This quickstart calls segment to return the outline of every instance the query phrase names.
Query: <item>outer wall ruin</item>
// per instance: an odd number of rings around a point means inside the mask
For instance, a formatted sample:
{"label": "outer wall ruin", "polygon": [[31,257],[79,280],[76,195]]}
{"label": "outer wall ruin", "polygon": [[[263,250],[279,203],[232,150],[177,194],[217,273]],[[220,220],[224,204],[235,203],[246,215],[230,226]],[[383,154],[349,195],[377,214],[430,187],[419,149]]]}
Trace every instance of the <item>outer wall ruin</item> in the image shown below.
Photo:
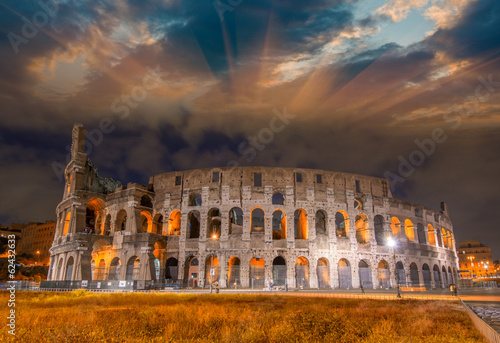
{"label": "outer wall ruin", "polygon": [[[62,201],[57,207],[57,225],[55,238],[51,250],[51,261],[48,280],[154,280],[187,287],[207,287],[210,281],[218,281],[220,287],[264,288],[270,285],[294,288],[357,288],[392,288],[398,284],[431,288],[442,288],[457,282],[458,265],[452,225],[444,202],[440,212],[393,198],[387,180],[367,176],[320,170],[289,168],[245,167],[202,169],[161,174],[150,177],[148,186],[130,183],[125,186],[113,180],[100,177],[85,153],[85,129],[77,123],[73,130],[72,158],[66,169],[66,182]],[[392,237],[397,245],[391,248],[386,242]]]}

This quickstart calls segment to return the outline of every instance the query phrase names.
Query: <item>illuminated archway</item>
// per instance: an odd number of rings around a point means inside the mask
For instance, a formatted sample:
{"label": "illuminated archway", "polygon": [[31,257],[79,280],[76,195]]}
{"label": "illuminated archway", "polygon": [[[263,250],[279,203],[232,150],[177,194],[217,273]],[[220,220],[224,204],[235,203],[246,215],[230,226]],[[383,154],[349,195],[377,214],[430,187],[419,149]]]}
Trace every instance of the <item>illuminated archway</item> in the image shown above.
{"label": "illuminated archway", "polygon": [[286,228],[286,218],[285,213],[281,210],[277,210],[273,212],[272,223],[273,235],[273,240],[277,240],[286,239],[287,235]]}
{"label": "illuminated archway", "polygon": [[294,224],[295,238],[298,239],[308,239],[308,233],[307,212],[303,209],[297,209],[294,213]]}
{"label": "illuminated archway", "polygon": [[179,210],[175,210],[171,212],[171,213],[168,220],[168,224],[167,235],[180,235],[181,227],[181,213]]}

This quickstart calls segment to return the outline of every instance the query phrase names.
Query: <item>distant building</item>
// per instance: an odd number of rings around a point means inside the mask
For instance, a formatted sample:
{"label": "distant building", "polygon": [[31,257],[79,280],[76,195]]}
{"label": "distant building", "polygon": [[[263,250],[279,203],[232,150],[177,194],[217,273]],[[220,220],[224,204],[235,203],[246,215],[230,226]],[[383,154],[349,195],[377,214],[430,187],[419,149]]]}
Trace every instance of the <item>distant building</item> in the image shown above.
{"label": "distant building", "polygon": [[[44,223],[40,223],[16,224],[15,223],[9,226],[9,230],[14,230],[20,238],[20,239],[16,245],[16,251],[17,255],[25,254],[33,256],[34,260],[40,264],[48,264],[50,259],[49,250],[54,239],[56,226],[56,222],[49,220]],[[2,234],[5,230],[1,230]]]}
{"label": "distant building", "polygon": [[460,242],[457,250],[457,254],[459,259],[460,270],[459,271],[461,278],[476,278],[493,276],[495,273],[495,268],[492,257],[491,248],[479,241],[473,240],[465,240],[467,241]]}
{"label": "distant building", "polygon": [[0,237],[2,237],[6,239],[8,239],[9,236],[13,234],[16,236],[16,240],[20,239],[21,237],[21,229],[3,225],[0,225]]}

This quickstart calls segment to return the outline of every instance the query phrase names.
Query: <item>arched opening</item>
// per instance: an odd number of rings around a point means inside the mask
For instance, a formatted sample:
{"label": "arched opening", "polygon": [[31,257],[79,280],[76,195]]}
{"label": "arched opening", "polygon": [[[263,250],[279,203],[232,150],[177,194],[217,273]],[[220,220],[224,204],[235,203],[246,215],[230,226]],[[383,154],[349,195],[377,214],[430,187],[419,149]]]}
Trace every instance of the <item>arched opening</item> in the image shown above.
{"label": "arched opening", "polygon": [[363,260],[361,260],[358,265],[358,271],[360,283],[360,287],[372,289],[373,288],[372,275],[371,268],[367,261]]}
{"label": "arched opening", "polygon": [[166,257],[165,258],[166,252],[166,244],[164,240],[159,240],[155,242],[153,254],[155,258],[154,261],[154,275],[152,275],[152,279],[154,276],[154,280],[158,281],[164,279],[165,271],[165,265],[162,263],[165,261]]}
{"label": "arched opening", "polygon": [[241,235],[243,231],[243,212],[241,208],[235,207],[229,211],[229,235]]}
{"label": "arched opening", "polygon": [[450,284],[450,280],[448,279],[448,275],[446,275],[446,269],[444,265],[441,269],[441,274],[443,277],[444,288],[448,288],[448,287]]}
{"label": "arched opening", "polygon": [[195,288],[198,287],[198,267],[199,263],[197,258],[193,256],[192,256],[188,258],[187,259],[185,265],[184,279],[187,284],[187,286],[191,288]]}
{"label": "arched opening", "polygon": [[384,219],[382,215],[376,215],[374,218],[374,227],[376,244],[380,246],[382,246],[386,245],[386,239],[384,229]]}
{"label": "arched opening", "polygon": [[327,234],[326,221],[326,215],[325,211],[321,210],[316,211],[315,222],[316,234],[319,235],[323,235]]}
{"label": "arched opening", "polygon": [[198,239],[200,234],[200,215],[199,211],[194,210],[196,211],[190,211],[188,214],[187,231],[186,229],[187,234],[187,238],[194,239]]}
{"label": "arched opening", "polygon": [[363,210],[363,204],[361,200],[359,199],[355,199],[353,205],[355,209],[359,211]]}
{"label": "arched opening", "polygon": [[392,217],[391,220],[391,230],[393,237],[399,237],[399,236],[401,233],[401,225],[400,220],[396,217]]}
{"label": "arched opening", "polygon": [[101,234],[102,215],[102,211],[105,206],[105,204],[101,199],[93,198],[88,201],[86,211],[85,232],[95,234]]}
{"label": "arched opening", "polygon": [[229,259],[228,264],[228,287],[236,287],[240,285],[241,283],[240,268],[241,262],[239,258],[235,256],[234,256]]}
{"label": "arched opening", "polygon": [[265,286],[265,261],[263,258],[259,257],[255,257],[251,259],[250,264],[250,286],[253,288],[264,288]]}
{"label": "arched opening", "polygon": [[210,283],[214,284],[216,281],[218,284],[220,272],[219,263],[219,262],[218,258],[214,255],[208,255],[205,261],[205,286],[210,286]]}
{"label": "arched opening", "polygon": [[178,278],[178,260],[175,258],[171,257],[166,261],[165,268],[165,278],[166,284],[174,284],[177,282]]}
{"label": "arched opening", "polygon": [[427,243],[425,230],[423,224],[419,223],[417,223],[417,232],[418,242],[421,244],[425,244]]}
{"label": "arched opening", "polygon": [[364,244],[369,242],[369,232],[368,217],[364,214],[358,214],[355,218],[356,238],[358,243],[360,244]]}
{"label": "arched opening", "polygon": [[206,237],[214,240],[218,240],[220,238],[221,232],[221,215],[220,210],[216,208],[213,208],[208,211],[207,218],[207,233]]}
{"label": "arched opening", "polygon": [[424,286],[425,287],[428,289],[432,288],[431,287],[431,274],[430,267],[426,264],[424,263],[422,267],[422,274]]}
{"label": "arched opening", "polygon": [[406,286],[406,276],[403,264],[400,260],[396,264],[396,281],[398,285],[402,286]]}
{"label": "arched opening", "polygon": [[141,228],[137,230],[138,233],[143,232],[152,232],[153,228],[153,222],[151,214],[147,211],[142,211],[140,212],[141,218]]}
{"label": "arched opening", "polygon": [[436,228],[437,241],[437,245],[438,247],[442,247],[443,246],[443,242],[441,232],[441,230],[437,229]]}
{"label": "arched opening", "polygon": [[148,208],[152,208],[153,206],[151,198],[147,195],[143,195],[141,198],[140,202],[140,206],[146,207]]}
{"label": "arched opening", "polygon": [[448,267],[448,279],[450,284],[454,284],[455,283],[454,281],[452,272],[451,267]]}
{"label": "arched opening", "polygon": [[343,211],[338,211],[335,216],[335,220],[336,232],[337,237],[347,237],[348,229],[348,218],[347,214]]}
{"label": "arched opening", "polygon": [[107,236],[109,236],[111,232],[111,216],[109,213],[106,217],[105,221],[103,234]]}
{"label": "arched opening", "polygon": [[408,219],[406,219],[404,223],[405,223],[405,234],[409,242],[415,242],[415,238],[414,227],[413,223]]}
{"label": "arched opening", "polygon": [[167,235],[180,235],[181,227],[181,213],[179,210],[175,210],[171,212],[171,213],[168,220],[168,224]]}
{"label": "arched opening", "polygon": [[274,286],[282,286],[286,285],[287,281],[287,270],[286,263],[285,259],[281,256],[277,256],[273,261],[273,282]]}
{"label": "arched opening", "polygon": [[389,266],[387,262],[385,260],[381,260],[378,264],[377,268],[378,274],[379,287],[382,288],[389,289],[390,287],[390,277]]}
{"label": "arched opening", "polygon": [[264,232],[264,227],[265,223],[264,218],[264,213],[263,209],[259,208],[254,208],[251,212],[251,232],[256,233],[260,232]]}
{"label": "arched opening", "polygon": [[105,260],[103,259],[102,258],[99,262],[99,264],[95,273],[94,272],[95,277],[94,280],[105,280],[106,272]]}
{"label": "arched opening", "polygon": [[118,280],[119,276],[120,266],[121,268],[121,262],[119,258],[117,257],[115,257],[111,262],[110,267],[108,273],[108,280]]}
{"label": "arched opening", "polygon": [[436,242],[435,233],[433,226],[430,224],[429,223],[427,227],[428,233],[428,241],[430,245],[435,246],[436,246]]}
{"label": "arched opening", "polygon": [[188,201],[189,206],[202,206],[202,196],[198,193],[191,193],[189,199],[189,203]]}
{"label": "arched opening", "polygon": [[72,256],[70,256],[66,264],[66,269],[65,280],[68,281],[72,280],[72,276],[74,264],[74,260]]}
{"label": "arched opening", "polygon": [[126,230],[127,214],[127,212],[123,209],[117,213],[117,215],[115,229],[117,231],[122,231]]}
{"label": "arched opening", "polygon": [[443,228],[441,229],[442,231],[443,247],[446,248],[449,246],[447,234],[445,229]]}
{"label": "arched opening", "polygon": [[154,219],[153,222],[153,231],[151,232],[161,235],[163,234],[163,215],[159,214],[156,214]]}
{"label": "arched opening", "polygon": [[318,287],[321,289],[331,288],[330,279],[330,272],[329,263],[327,259],[325,258],[319,258],[317,262],[317,271]]}
{"label": "arched opening", "polygon": [[140,265],[140,261],[138,257],[136,256],[132,256],[128,261],[127,265],[126,276],[126,280],[138,280],[139,278]]}
{"label": "arched opening", "polygon": [[66,236],[68,234],[69,230],[70,223],[71,217],[71,212],[68,212],[66,215],[64,222],[63,236]]}
{"label": "arched opening", "polygon": [[418,287],[420,284],[418,269],[416,263],[411,263],[410,266],[410,275],[411,285],[414,287]]}
{"label": "arched opening", "polygon": [[307,213],[305,210],[301,209],[297,209],[294,213],[294,223],[295,239],[308,239],[308,230],[307,217]]}
{"label": "arched opening", "polygon": [[435,284],[434,287],[436,288],[440,288],[442,284],[442,280],[441,275],[439,269],[440,268],[436,265],[435,264],[433,268],[434,284]]}
{"label": "arched opening", "polygon": [[277,210],[273,212],[272,223],[273,232],[272,234],[273,240],[277,240],[286,239],[286,217],[284,212],[280,210]]}
{"label": "arched opening", "polygon": [[338,272],[339,284],[339,288],[348,289],[352,288],[351,266],[350,265],[349,261],[345,259],[341,259],[338,263]]}
{"label": "arched opening", "polygon": [[275,205],[285,205],[285,199],[282,193],[274,193],[272,197],[272,204]]}
{"label": "arched opening", "polygon": [[300,256],[302,257],[298,257],[295,263],[295,271],[296,283],[296,287],[301,289],[305,288],[309,288],[309,263],[306,257]]}

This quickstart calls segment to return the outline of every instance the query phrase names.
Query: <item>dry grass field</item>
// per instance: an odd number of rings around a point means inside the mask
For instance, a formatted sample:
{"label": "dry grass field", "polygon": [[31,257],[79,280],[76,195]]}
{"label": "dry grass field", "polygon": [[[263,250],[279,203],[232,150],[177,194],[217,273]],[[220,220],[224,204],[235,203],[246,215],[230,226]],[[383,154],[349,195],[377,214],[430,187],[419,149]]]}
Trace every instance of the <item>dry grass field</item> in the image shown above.
{"label": "dry grass field", "polygon": [[[134,294],[94,294],[83,291],[64,293],[16,292],[16,338],[8,334],[8,327],[3,324],[0,336],[0,342],[215,342],[391,342],[444,342],[449,343],[486,342],[458,303],[408,300],[398,301],[361,300],[326,298],[311,298],[257,295],[218,295]],[[3,291],[0,295],[1,310],[0,315],[5,319],[8,315],[8,294]]]}

